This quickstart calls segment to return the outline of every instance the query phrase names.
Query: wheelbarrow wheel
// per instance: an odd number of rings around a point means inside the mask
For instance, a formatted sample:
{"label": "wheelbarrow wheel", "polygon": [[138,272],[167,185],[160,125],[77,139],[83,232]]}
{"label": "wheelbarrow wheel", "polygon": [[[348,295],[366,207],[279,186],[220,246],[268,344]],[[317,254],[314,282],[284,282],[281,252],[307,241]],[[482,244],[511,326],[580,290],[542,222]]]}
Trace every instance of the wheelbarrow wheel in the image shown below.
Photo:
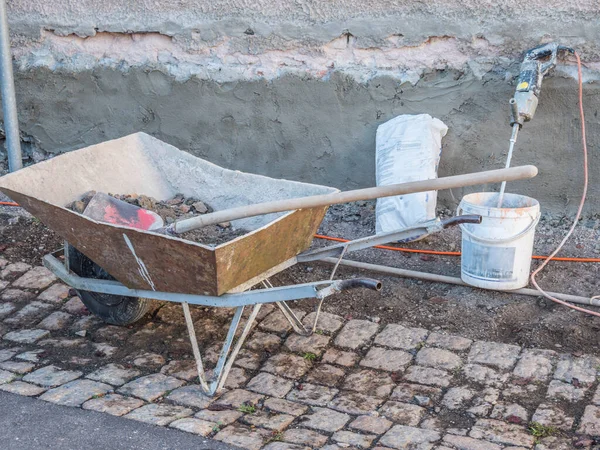
{"label": "wheelbarrow wheel", "polygon": [[[155,301],[144,298],[107,294],[100,293],[82,290],[76,290],[77,294],[89,311],[109,324],[118,325],[122,326],[132,324],[140,319],[156,305]],[[70,271],[71,270],[81,277],[108,280],[114,280],[114,278],[98,265],[75,248],[69,245],[68,255]]]}

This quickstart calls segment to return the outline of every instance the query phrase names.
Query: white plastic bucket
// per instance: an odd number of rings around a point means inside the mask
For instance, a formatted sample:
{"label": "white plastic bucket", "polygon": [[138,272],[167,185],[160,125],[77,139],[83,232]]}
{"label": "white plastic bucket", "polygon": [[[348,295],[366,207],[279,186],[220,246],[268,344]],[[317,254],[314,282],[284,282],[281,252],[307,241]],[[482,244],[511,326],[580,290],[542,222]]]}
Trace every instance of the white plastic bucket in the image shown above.
{"label": "white plastic bucket", "polygon": [[528,284],[535,231],[536,226],[540,218],[540,207],[538,201],[532,198],[515,194],[504,194],[502,208],[496,207],[499,193],[475,193],[464,196],[458,208],[457,214],[473,214],[482,216],[482,224],[462,224],[462,242],[461,279],[470,285],[486,289],[509,290],[522,288]]}

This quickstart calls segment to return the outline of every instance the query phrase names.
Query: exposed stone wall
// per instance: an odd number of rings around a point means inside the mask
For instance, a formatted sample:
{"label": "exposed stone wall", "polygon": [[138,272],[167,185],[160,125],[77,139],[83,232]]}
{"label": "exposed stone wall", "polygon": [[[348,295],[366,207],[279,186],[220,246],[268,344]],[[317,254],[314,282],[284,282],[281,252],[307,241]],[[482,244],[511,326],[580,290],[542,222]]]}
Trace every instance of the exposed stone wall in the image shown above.
{"label": "exposed stone wall", "polygon": [[[600,5],[595,1],[562,2],[538,0],[517,5],[511,2],[441,0],[425,2],[376,0],[366,1],[220,1],[190,0],[158,2],[132,1],[12,0],[9,7],[22,131],[37,153],[66,151],[141,130],[226,167],[349,188],[374,184],[374,143],[376,126],[398,114],[426,112],[444,120],[451,129],[444,141],[441,174],[450,174],[502,166],[509,136],[507,104],[524,49],[553,40],[576,47],[584,59],[590,151],[598,146],[598,81],[600,73]],[[539,198],[545,210],[561,212],[574,206],[580,189],[580,150],[573,60],[567,60],[545,81],[537,117],[520,133],[514,164],[535,163],[542,172],[535,181],[515,183],[508,187]],[[589,212],[600,206],[599,190],[592,187]],[[443,194],[447,206],[454,206],[463,192]],[[598,160],[592,155],[592,171],[598,172]]]}

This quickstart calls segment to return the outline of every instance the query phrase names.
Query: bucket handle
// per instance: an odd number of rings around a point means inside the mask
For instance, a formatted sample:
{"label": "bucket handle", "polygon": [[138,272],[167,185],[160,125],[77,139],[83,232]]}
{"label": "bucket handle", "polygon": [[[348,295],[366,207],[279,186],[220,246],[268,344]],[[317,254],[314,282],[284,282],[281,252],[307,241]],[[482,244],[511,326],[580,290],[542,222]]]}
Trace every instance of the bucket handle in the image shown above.
{"label": "bucket handle", "polygon": [[[541,217],[541,210],[537,216],[528,227],[524,230],[513,236],[501,239],[488,239],[477,236],[467,230],[465,226],[461,224],[460,227],[462,232],[466,234],[470,237],[476,240],[487,243],[494,244],[503,243],[520,238],[524,235],[528,233],[533,228],[537,225]],[[462,213],[462,209],[459,204],[459,206],[457,209],[457,215],[460,215]]]}

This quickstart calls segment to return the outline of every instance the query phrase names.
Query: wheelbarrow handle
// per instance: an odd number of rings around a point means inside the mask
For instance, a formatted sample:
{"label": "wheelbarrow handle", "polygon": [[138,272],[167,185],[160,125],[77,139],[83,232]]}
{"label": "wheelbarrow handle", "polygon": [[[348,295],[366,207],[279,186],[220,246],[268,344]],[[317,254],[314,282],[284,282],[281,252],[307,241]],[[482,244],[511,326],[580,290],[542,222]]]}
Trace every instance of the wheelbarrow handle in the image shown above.
{"label": "wheelbarrow handle", "polygon": [[320,195],[272,201],[228,209],[177,221],[159,231],[163,231],[173,235],[182,233],[206,226],[266,214],[303,209],[329,206],[335,204],[366,200],[429,191],[456,188],[489,183],[494,183],[532,178],[537,175],[538,169],[533,165],[524,166],[486,171],[405,183]]}

